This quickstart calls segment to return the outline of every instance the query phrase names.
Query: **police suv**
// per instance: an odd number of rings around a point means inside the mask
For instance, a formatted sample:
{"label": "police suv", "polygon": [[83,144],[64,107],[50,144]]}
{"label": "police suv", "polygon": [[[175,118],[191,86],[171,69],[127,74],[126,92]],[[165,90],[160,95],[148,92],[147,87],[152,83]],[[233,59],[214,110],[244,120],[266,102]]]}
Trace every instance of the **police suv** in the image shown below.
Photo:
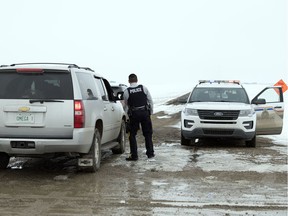
{"label": "police suv", "polygon": [[216,80],[212,81],[208,80],[200,80],[188,97],[186,105],[181,114],[181,145],[189,145],[197,139],[202,138],[222,138],[241,139],[245,141],[247,147],[256,147],[256,135],[280,134],[282,130],[284,109],[283,95],[281,87],[271,86],[264,89],[250,102],[247,94],[243,86],[237,81]]}
{"label": "police suv", "polygon": [[19,156],[38,157],[62,154],[77,156],[79,168],[94,172],[100,167],[101,155],[101,149],[107,148],[112,149],[113,153],[124,153],[126,137],[125,127],[126,115],[120,102],[113,94],[112,89],[108,81],[102,76],[89,68],[84,67],[80,67],[74,64],[40,63],[31,63],[27,64],[2,65],[0,68],[0,168],[4,169],[8,165],[10,156]]}

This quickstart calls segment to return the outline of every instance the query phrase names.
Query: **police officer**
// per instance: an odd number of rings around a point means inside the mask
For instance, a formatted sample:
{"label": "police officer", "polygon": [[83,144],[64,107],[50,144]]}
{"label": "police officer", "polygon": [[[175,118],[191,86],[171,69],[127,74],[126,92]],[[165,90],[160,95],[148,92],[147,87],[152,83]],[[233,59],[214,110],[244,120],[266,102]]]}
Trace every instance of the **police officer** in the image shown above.
{"label": "police officer", "polygon": [[146,87],[142,85],[137,84],[138,80],[136,74],[130,74],[128,78],[128,82],[130,83],[130,87],[126,88],[123,95],[124,101],[124,106],[125,110],[128,114],[130,123],[130,134],[129,138],[130,146],[130,156],[125,160],[130,161],[134,161],[138,160],[137,143],[136,136],[139,129],[139,125],[141,124],[142,132],[145,139],[146,154],[148,158],[154,157],[154,151],[152,139],[152,134],[153,130],[150,115],[153,114],[153,102],[150,93]]}

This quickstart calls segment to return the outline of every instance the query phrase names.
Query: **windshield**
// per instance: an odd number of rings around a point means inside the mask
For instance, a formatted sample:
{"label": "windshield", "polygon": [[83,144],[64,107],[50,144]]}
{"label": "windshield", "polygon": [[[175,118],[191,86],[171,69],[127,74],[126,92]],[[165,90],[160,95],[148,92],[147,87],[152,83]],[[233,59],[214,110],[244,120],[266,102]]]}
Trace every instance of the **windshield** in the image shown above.
{"label": "windshield", "polygon": [[195,88],[192,93],[188,101],[189,102],[236,102],[245,103],[249,104],[249,99],[247,95],[245,90],[242,88]]}

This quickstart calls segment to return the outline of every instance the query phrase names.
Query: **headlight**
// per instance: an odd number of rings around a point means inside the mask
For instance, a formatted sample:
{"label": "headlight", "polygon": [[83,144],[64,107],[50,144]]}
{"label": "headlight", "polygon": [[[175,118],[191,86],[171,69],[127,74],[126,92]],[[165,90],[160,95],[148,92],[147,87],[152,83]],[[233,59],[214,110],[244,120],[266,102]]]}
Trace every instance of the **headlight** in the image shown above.
{"label": "headlight", "polygon": [[240,110],[239,116],[242,117],[248,117],[246,116],[250,117],[253,116],[254,112],[254,110],[253,109],[249,109],[247,110]]}
{"label": "headlight", "polygon": [[198,113],[196,109],[186,108],[184,110],[184,114],[188,116],[188,115],[193,116],[198,116]]}

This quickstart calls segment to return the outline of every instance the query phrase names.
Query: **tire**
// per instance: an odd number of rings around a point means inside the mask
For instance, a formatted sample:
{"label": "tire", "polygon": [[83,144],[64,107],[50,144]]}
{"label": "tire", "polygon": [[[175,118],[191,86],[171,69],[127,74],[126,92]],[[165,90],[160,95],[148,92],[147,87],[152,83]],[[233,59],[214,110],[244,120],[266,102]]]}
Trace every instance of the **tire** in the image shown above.
{"label": "tire", "polygon": [[256,135],[251,139],[253,140],[249,140],[244,143],[246,143],[246,147],[248,147],[255,148],[256,146]]}
{"label": "tire", "polygon": [[115,154],[123,154],[125,152],[126,142],[126,125],[124,120],[122,120],[121,126],[118,138],[117,140],[119,144],[120,145],[112,149],[112,152]]}
{"label": "tire", "polygon": [[181,145],[187,146],[191,145],[191,140],[190,139],[186,139],[181,132]]}
{"label": "tire", "polygon": [[1,151],[0,156],[0,169],[6,169],[8,164],[9,164],[10,156],[5,153],[2,153]]}
{"label": "tire", "polygon": [[91,160],[93,160],[92,165],[93,166],[85,167],[79,167],[79,169],[87,172],[91,172],[95,173],[100,167],[101,159],[101,137],[99,132],[97,128],[96,128],[94,132],[94,134],[91,147],[88,153],[84,155],[83,154],[83,158],[93,159]]}

